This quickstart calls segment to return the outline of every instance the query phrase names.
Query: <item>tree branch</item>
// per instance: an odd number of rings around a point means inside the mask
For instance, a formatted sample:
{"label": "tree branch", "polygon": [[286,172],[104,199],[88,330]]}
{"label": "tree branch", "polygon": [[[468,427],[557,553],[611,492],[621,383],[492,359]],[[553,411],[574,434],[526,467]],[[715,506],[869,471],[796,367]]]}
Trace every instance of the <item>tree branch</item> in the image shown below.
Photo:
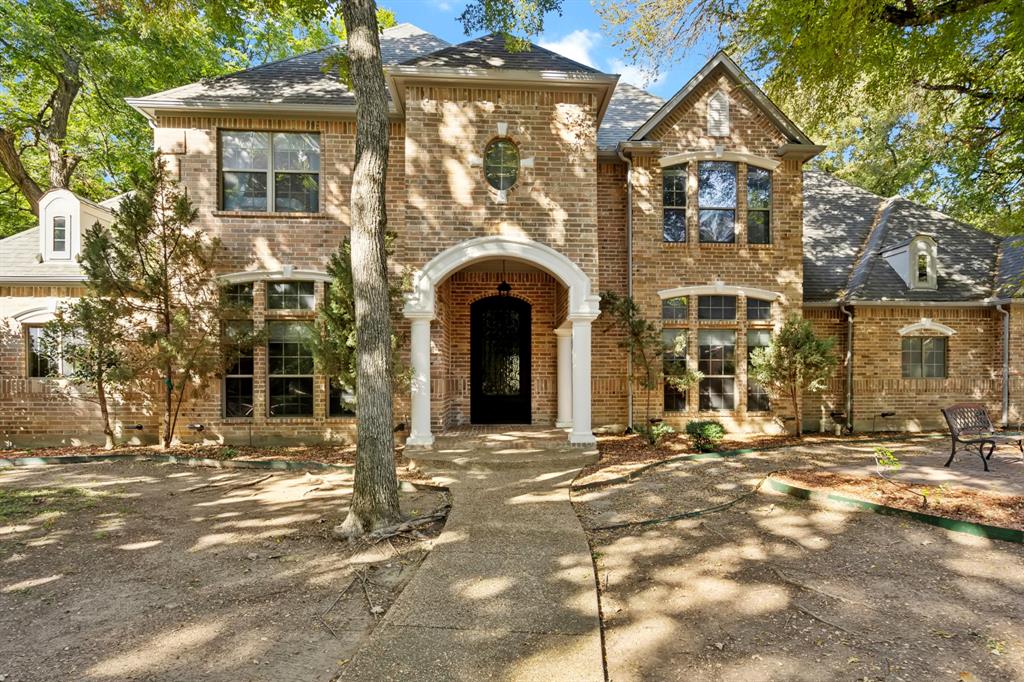
{"label": "tree branch", "polygon": [[986,5],[993,4],[999,0],[948,0],[939,3],[929,9],[922,10],[909,0],[902,5],[890,4],[885,6],[882,11],[882,19],[889,23],[899,27],[919,27],[931,25],[949,17],[973,11]]}
{"label": "tree branch", "polygon": [[27,171],[19,154],[15,137],[12,132],[0,127],[0,165],[18,189],[28,202],[34,215],[39,216],[39,204],[43,191]]}

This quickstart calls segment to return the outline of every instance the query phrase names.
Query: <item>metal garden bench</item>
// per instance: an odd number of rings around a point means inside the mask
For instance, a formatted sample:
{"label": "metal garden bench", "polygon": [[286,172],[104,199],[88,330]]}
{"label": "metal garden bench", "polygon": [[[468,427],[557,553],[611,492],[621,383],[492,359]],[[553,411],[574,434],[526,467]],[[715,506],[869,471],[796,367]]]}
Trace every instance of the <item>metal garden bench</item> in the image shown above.
{"label": "metal garden bench", "polygon": [[989,471],[988,462],[998,443],[1013,443],[1018,447],[1024,461],[1024,434],[1014,433],[998,432],[991,421],[984,405],[977,403],[960,403],[941,409],[949,428],[952,440],[951,454],[944,466],[949,467],[960,450],[976,453],[981,458],[985,471]]}

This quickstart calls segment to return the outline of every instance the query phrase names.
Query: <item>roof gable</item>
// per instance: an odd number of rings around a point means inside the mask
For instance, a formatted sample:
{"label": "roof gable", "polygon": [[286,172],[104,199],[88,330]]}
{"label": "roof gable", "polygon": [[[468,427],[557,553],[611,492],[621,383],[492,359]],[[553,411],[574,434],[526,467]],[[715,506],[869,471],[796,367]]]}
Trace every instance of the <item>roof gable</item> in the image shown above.
{"label": "roof gable", "polygon": [[629,139],[633,141],[643,140],[693,93],[720,68],[731,78],[742,87],[751,100],[786,137],[792,144],[813,145],[812,141],[788,118],[724,51],[719,51],[671,98],[642,125],[633,134]]}

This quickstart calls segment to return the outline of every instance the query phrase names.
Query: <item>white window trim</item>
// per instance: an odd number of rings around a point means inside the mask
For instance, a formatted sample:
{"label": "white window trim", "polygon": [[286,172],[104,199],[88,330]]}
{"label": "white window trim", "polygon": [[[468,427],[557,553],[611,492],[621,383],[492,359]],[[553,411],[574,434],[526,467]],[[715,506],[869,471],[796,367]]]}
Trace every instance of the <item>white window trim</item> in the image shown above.
{"label": "white window trim", "polygon": [[744,152],[728,151],[721,145],[717,145],[714,149],[679,153],[660,157],[659,166],[664,167],[699,161],[729,161],[756,166],[773,172],[782,163],[781,159],[773,159]]}
{"label": "white window trim", "polygon": [[727,285],[723,283],[716,283],[708,285],[685,286],[657,291],[658,295],[662,300],[681,296],[706,295],[732,295],[763,299],[773,301],[784,301],[785,297],[780,293],[758,288]]}
{"label": "white window trim", "polygon": [[907,325],[898,330],[898,333],[901,337],[922,332],[928,332],[932,334],[949,337],[957,333],[954,329],[946,325],[936,322],[929,318],[921,318],[920,321]]}

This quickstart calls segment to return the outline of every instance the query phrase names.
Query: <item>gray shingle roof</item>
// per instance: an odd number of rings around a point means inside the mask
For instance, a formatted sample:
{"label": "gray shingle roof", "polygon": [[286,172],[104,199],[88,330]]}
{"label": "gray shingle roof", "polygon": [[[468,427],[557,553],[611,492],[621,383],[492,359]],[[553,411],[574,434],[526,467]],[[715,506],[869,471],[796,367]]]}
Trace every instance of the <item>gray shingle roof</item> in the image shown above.
{"label": "gray shingle roof", "polygon": [[620,81],[611,97],[604,117],[598,131],[597,142],[599,150],[614,150],[619,142],[626,140],[657,111],[664,103],[663,99],[629,84]]}
{"label": "gray shingle roof", "polygon": [[39,262],[39,227],[34,227],[1,240],[0,241],[0,281],[9,280],[42,282],[51,281],[67,281],[75,279],[82,279],[82,270],[75,260],[61,261]]}
{"label": "gray shingle roof", "polygon": [[1009,298],[1018,298],[1024,296],[1024,239],[1020,236],[1005,237],[1000,246],[1000,254],[996,285],[996,291],[999,296]]}
{"label": "gray shingle roof", "polygon": [[[977,300],[991,296],[993,292],[1000,239],[993,234],[984,232],[950,217],[901,197],[895,197],[885,202],[859,261],[851,275],[847,294],[853,300],[868,300],[889,299],[940,301]],[[938,244],[938,267],[937,290],[912,290],[880,254],[908,242],[918,235],[928,235]]]}
{"label": "gray shingle roof", "polygon": [[[354,95],[339,81],[336,73],[323,73],[322,66],[327,58],[343,48],[342,44],[324,49],[299,55],[224,76],[194,83],[140,98],[139,102],[177,100],[188,103],[223,102],[238,104],[249,103],[271,103],[301,105],[355,105]],[[385,65],[396,64],[417,56],[426,54],[448,46],[447,42],[408,23],[403,23],[382,32],[380,39],[382,59]]]}
{"label": "gray shingle roof", "polygon": [[416,56],[401,63],[408,66],[463,68],[555,71],[573,73],[602,73],[595,69],[534,44],[527,50],[511,52],[506,49],[504,37],[499,34],[490,34],[483,37],[440,49],[426,55]]}
{"label": "gray shingle roof", "polygon": [[804,175],[804,299],[810,301],[823,301],[836,299],[846,287],[851,273],[883,198],[820,171],[806,171]]}

